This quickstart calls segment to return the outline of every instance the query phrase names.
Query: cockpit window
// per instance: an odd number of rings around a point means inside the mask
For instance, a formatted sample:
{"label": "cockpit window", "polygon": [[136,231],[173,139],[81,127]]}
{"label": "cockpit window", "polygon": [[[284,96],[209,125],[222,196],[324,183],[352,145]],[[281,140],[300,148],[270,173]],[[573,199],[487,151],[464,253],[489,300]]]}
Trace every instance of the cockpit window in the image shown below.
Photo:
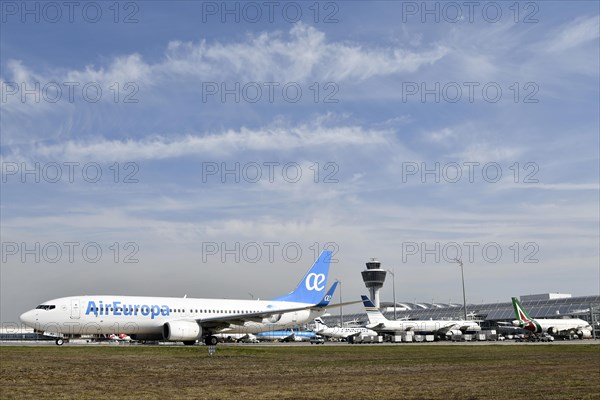
{"label": "cockpit window", "polygon": [[55,309],[56,306],[54,305],[39,305],[35,308],[37,309],[50,310]]}

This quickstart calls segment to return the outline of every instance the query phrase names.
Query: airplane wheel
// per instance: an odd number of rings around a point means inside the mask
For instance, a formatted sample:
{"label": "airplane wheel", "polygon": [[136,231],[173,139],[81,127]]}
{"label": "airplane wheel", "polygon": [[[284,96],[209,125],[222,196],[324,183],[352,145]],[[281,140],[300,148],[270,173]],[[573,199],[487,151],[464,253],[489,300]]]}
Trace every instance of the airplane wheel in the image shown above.
{"label": "airplane wheel", "polygon": [[184,345],[189,346],[193,345],[197,342],[194,340],[190,341],[183,341]]}
{"label": "airplane wheel", "polygon": [[218,341],[217,337],[213,336],[209,336],[205,338],[205,343],[207,346],[216,345],[217,345]]}
{"label": "airplane wheel", "polygon": [[64,344],[64,340],[62,339],[56,339],[55,343],[57,344],[55,345],[62,346]]}

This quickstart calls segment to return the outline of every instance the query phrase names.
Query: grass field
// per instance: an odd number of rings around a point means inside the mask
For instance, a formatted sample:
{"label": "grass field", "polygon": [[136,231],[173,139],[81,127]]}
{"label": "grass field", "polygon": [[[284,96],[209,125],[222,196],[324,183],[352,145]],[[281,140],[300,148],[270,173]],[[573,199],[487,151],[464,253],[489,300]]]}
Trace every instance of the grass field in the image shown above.
{"label": "grass field", "polygon": [[1,361],[0,394],[1,399],[42,398],[205,398],[218,399],[233,398],[247,400],[256,398],[287,399],[508,399],[600,399],[600,345],[554,345],[429,346],[418,345],[332,346],[221,346],[213,357],[208,356],[206,347],[152,346],[3,346],[0,350]]}

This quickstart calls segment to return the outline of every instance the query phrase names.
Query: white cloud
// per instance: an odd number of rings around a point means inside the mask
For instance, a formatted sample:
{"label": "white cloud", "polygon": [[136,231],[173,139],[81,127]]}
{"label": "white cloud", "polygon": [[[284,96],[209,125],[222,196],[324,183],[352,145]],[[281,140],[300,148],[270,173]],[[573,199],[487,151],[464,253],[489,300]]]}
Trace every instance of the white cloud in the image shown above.
{"label": "white cloud", "polygon": [[[117,81],[121,86],[132,81],[145,90],[152,87],[174,83],[199,86],[197,80],[204,82],[230,80],[242,82],[276,82],[281,83],[296,82],[331,81],[338,83],[348,80],[354,81],[404,72],[415,72],[424,66],[436,63],[448,53],[448,48],[437,44],[431,49],[419,52],[393,47],[366,47],[356,43],[327,41],[325,34],[315,28],[299,23],[290,30],[287,37],[280,32],[263,33],[249,36],[245,41],[234,43],[209,42],[205,40],[194,42],[171,41],[166,49],[164,59],[156,63],[147,63],[140,54],[135,53],[114,58],[107,67],[90,65],[81,70],[68,70],[60,69],[34,72],[30,67],[17,60],[8,60],[7,65],[8,77],[0,77],[0,81],[33,83],[37,81],[44,85],[49,82],[78,82],[81,86],[90,82],[100,84],[104,93],[112,93],[115,89],[111,86]],[[5,105],[9,110],[23,105],[36,106],[46,102],[21,102],[19,96],[10,96]],[[103,100],[113,100],[113,94],[102,96]]]}
{"label": "white cloud", "polygon": [[425,133],[424,137],[427,141],[435,143],[443,143],[456,136],[452,129],[446,127],[439,130],[434,131]]}
{"label": "white cloud", "polygon": [[591,41],[596,40],[600,37],[600,16],[597,15],[585,18],[579,18],[564,27],[553,41],[547,48],[548,51],[553,52],[561,52],[584,44]]}
{"label": "white cloud", "polygon": [[[337,82],[354,79],[364,80],[374,76],[382,76],[402,72],[413,72],[426,65],[434,63],[444,57],[448,51],[445,47],[437,45],[433,49],[419,53],[399,48],[382,47],[370,48],[346,42],[328,42],[324,33],[312,27],[302,24],[297,24],[289,31],[289,40],[284,40],[280,32],[268,33],[252,36],[245,43],[223,44],[219,43],[209,44],[205,41],[198,43],[173,41],[169,45],[166,62],[158,67],[165,72],[216,77],[215,71],[221,79],[233,75],[249,80],[304,81],[311,79],[329,79]],[[214,65],[219,65],[218,72],[214,70]]]}
{"label": "white cloud", "polygon": [[243,127],[238,130],[227,130],[223,132],[200,135],[189,135],[173,138],[158,136],[136,140],[110,140],[104,139],[86,142],[72,140],[57,144],[40,144],[32,150],[36,155],[51,158],[75,159],[116,160],[135,159],[139,160],[172,158],[200,154],[227,154],[241,151],[262,150],[290,150],[310,146],[344,145],[357,146],[376,144],[384,144],[389,131],[381,130],[369,130],[357,125],[327,126],[321,118],[315,121],[295,126],[279,123],[272,126],[259,129],[251,129]]}

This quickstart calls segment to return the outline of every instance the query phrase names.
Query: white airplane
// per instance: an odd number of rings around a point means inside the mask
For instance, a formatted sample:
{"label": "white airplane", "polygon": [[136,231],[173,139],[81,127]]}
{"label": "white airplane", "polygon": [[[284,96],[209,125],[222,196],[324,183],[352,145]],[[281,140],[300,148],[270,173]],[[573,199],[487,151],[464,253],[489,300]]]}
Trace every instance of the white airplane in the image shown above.
{"label": "white airplane", "polygon": [[319,335],[329,337],[341,339],[347,339],[348,337],[362,335],[373,336],[377,336],[377,332],[367,328],[363,327],[329,327],[325,324],[321,318],[315,318],[315,327],[314,331]]}
{"label": "white airplane", "polygon": [[286,328],[306,323],[323,314],[330,301],[337,282],[325,293],[332,251],[325,250],[319,257],[294,290],[288,294],[267,301],[255,300],[209,299],[121,296],[107,295],[66,297],[48,301],[22,314],[20,318],[23,323],[38,332],[57,337],[56,344],[61,346],[66,338],[88,334],[128,334],[132,340],[150,340],[181,341],[187,345],[192,345],[198,340],[203,340],[208,345],[217,345],[216,333],[236,333],[247,334]]}
{"label": "white airplane", "polygon": [[366,327],[379,332],[399,332],[404,331],[425,332],[429,332],[440,335],[444,335],[461,334],[468,330],[479,330],[481,329],[477,323],[473,321],[455,320],[400,320],[392,321],[387,319],[368,297],[363,295],[361,297],[370,323]]}
{"label": "white airplane", "polygon": [[221,341],[232,341],[244,343],[254,343],[259,342],[257,338],[254,334],[224,333],[213,334]]}
{"label": "white airplane", "polygon": [[512,302],[517,320],[512,321],[513,326],[521,328],[535,334],[547,333],[551,335],[557,335],[573,333],[578,335],[580,339],[592,337],[592,327],[587,321],[577,318],[551,319],[539,318],[541,319],[534,319],[530,317],[517,298],[512,297]]}

